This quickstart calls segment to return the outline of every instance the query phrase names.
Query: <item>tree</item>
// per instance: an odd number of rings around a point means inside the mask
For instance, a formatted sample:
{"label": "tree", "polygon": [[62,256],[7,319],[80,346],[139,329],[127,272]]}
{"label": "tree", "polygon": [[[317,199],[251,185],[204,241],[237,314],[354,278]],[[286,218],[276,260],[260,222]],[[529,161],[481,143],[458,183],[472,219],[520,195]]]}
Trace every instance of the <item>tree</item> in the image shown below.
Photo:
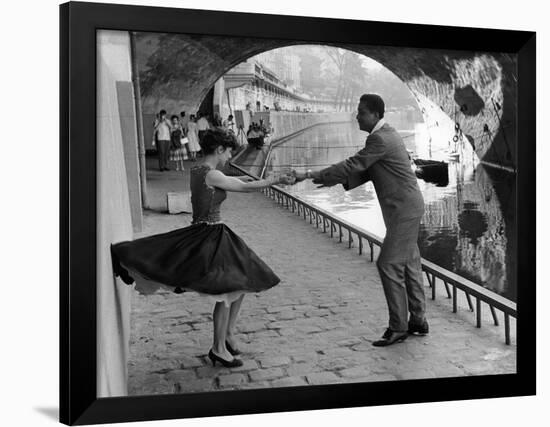
{"label": "tree", "polygon": [[301,49],[298,54],[300,61],[301,68],[300,72],[301,86],[304,92],[318,96],[326,88],[326,83],[322,77],[322,66],[323,60],[318,56],[306,50]]}

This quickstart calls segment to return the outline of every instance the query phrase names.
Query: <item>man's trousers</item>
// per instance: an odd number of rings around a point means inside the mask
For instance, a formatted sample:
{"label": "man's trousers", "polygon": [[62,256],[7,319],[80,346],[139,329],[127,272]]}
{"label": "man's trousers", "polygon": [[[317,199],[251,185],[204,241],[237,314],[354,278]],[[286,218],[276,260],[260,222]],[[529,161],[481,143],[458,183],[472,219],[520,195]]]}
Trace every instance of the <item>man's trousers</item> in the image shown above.
{"label": "man's trousers", "polygon": [[377,263],[378,270],[380,275],[389,311],[389,328],[395,331],[408,331],[408,316],[410,312],[410,321],[419,324],[425,320],[425,298],[420,254],[417,242],[421,217],[403,219],[393,219],[387,228],[386,234]]}
{"label": "man's trousers", "polygon": [[170,152],[170,141],[168,140],[158,140],[157,145],[159,164],[159,168],[161,171],[168,167],[169,158]]}

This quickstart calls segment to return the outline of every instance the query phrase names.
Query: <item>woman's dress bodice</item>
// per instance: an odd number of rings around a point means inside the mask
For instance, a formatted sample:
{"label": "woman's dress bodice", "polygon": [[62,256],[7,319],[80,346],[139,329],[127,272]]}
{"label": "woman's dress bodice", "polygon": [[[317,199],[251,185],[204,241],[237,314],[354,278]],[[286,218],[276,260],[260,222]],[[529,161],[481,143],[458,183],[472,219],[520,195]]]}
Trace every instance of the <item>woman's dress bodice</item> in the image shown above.
{"label": "woman's dress bodice", "polygon": [[205,181],[207,173],[212,169],[207,165],[201,165],[193,166],[190,171],[191,200],[192,204],[193,217],[192,224],[203,222],[212,223],[221,221],[220,209],[222,202],[227,198],[226,191],[215,187],[208,186]]}
{"label": "woman's dress bodice", "polygon": [[192,122],[190,121],[187,126],[188,126],[188,132],[196,134],[198,133],[197,126],[198,125],[194,122]]}

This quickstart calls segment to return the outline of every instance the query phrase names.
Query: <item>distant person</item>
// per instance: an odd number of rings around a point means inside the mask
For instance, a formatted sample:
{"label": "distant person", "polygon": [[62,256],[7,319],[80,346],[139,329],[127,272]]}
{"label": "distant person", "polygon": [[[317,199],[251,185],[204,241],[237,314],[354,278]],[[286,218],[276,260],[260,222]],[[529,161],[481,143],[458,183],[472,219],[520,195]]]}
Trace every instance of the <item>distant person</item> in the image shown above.
{"label": "distant person", "polygon": [[[130,241],[121,242],[111,245],[111,250],[114,274],[128,284],[136,283],[136,290],[150,294],[163,287],[177,294],[189,291],[214,302],[213,317],[213,343],[207,355],[213,364],[218,363],[225,367],[238,367],[244,364],[238,356],[241,352],[235,332],[236,322],[245,294],[263,292],[277,285],[281,280],[254,251],[221,220],[220,209],[229,192],[250,192],[260,190],[279,183],[290,184],[295,180],[291,175],[272,176],[262,180],[252,180],[248,177],[236,177],[226,176],[220,170],[232,156],[232,150],[236,148],[236,136],[220,128],[207,131],[203,138],[204,162],[192,167],[190,173],[190,182],[193,219],[190,226]],[[190,299],[185,303],[193,304]]]}
{"label": "distant person", "polygon": [[177,115],[173,115],[171,118],[171,133],[170,156],[170,161],[175,162],[176,166],[176,171],[184,171],[184,162],[187,158],[185,149],[182,143],[183,136],[184,132]]}
{"label": "distant person", "polygon": [[256,102],[256,111],[259,112],[261,111],[261,103],[258,99]]}
{"label": "distant person", "polygon": [[153,148],[157,148],[158,146],[158,139],[156,129],[160,121],[160,116],[158,112],[156,115],[155,113],[155,118],[153,122],[153,132],[151,144]]}
{"label": "distant person", "polygon": [[214,127],[222,127],[223,124],[222,121],[221,117],[219,113],[215,113],[213,118],[212,123]]}
{"label": "distant person", "polygon": [[232,114],[230,114],[226,120],[224,120],[223,124],[223,128],[231,132],[235,133],[234,129],[235,125],[234,118]]}
{"label": "distant person", "polygon": [[198,117],[197,124],[198,130],[199,144],[200,144],[204,135],[206,131],[210,129],[210,125],[207,119],[203,114],[199,113],[197,113],[197,119]]}
{"label": "distant person", "polygon": [[357,120],[360,129],[369,133],[363,149],[347,159],[319,171],[294,172],[297,182],[307,178],[313,179],[314,183],[329,186],[342,184],[346,192],[372,179],[377,194],[386,228],[386,233],[377,262],[377,266],[386,298],[389,314],[389,324],[381,339],[373,342],[373,346],[387,346],[405,340],[409,334],[426,334],[430,331],[425,315],[425,298],[420,251],[417,244],[421,219],[424,212],[424,201],[415,175],[411,168],[408,152],[399,133],[384,120],[384,102],[380,96],[373,94],[364,94],[360,99],[358,107]]}
{"label": "distant person", "polygon": [[181,111],[179,121],[186,135],[187,129],[187,125],[189,121],[189,117],[187,116],[185,111]]}
{"label": "distant person", "polygon": [[189,158],[191,157],[189,148],[188,144],[188,140],[187,136],[188,132],[188,125],[190,118],[191,117],[187,116],[185,111],[181,111],[180,114],[180,123],[182,127],[183,131],[182,144],[187,157]]}
{"label": "distant person", "polygon": [[260,127],[257,123],[253,122],[250,127],[247,133],[247,136],[248,144],[253,146],[258,150],[260,150],[263,144],[263,132],[262,132]]}
{"label": "distant person", "polygon": [[168,164],[170,152],[171,134],[171,126],[167,118],[167,113],[164,109],[159,112],[159,117],[154,129],[154,136],[153,140],[156,142],[159,162],[159,171],[169,171]]}
{"label": "distant person", "polygon": [[200,149],[198,133],[198,127],[195,115],[191,115],[188,123],[187,130],[188,147],[190,155],[191,161],[196,162],[197,153]]}

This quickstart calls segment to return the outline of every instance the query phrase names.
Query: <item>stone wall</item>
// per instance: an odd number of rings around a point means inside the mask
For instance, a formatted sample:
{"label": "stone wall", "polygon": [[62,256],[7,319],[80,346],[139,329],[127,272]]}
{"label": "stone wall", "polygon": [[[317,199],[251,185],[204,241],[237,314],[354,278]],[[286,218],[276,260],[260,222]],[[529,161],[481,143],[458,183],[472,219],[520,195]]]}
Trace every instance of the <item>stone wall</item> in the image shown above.
{"label": "stone wall", "polygon": [[[123,396],[127,394],[127,361],[129,348],[130,314],[130,287],[114,278],[110,252],[110,245],[119,241],[130,240],[133,236],[132,206],[141,213],[139,202],[139,184],[135,133],[136,127],[132,101],[129,33],[116,31],[100,31],[98,35],[97,54],[98,73],[97,82],[97,373],[97,397]],[[135,205],[136,192],[138,197],[138,206]]]}
{"label": "stone wall", "polygon": [[265,124],[273,129],[270,140],[274,142],[280,139],[284,138],[315,125],[326,123],[351,122],[355,114],[345,112],[323,113],[312,113],[280,112],[270,111],[268,112],[257,112],[252,114],[252,121],[258,123],[261,118]]}

